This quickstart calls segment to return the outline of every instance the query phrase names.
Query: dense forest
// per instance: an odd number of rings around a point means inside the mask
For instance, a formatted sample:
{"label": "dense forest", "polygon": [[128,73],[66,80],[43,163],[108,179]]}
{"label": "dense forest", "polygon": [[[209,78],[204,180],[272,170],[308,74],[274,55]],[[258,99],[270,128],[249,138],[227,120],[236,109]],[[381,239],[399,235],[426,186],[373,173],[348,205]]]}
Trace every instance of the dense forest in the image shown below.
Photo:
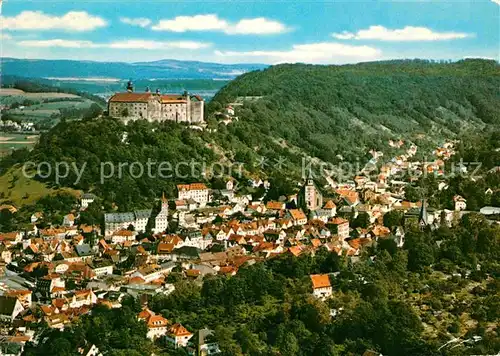
{"label": "dense forest", "polygon": [[[424,134],[427,139],[439,139],[455,137],[465,131],[489,124],[500,125],[500,91],[500,67],[496,61],[466,60],[455,63],[434,63],[426,61],[400,61],[365,63],[355,65],[325,66],[294,64],[280,65],[242,75],[219,91],[209,105],[209,112],[216,112],[228,103],[242,101],[245,105],[236,107],[240,120],[234,124],[234,133],[250,147],[265,148],[266,144],[276,138],[284,139],[287,143],[298,147],[308,154],[328,162],[336,162],[338,153],[351,162],[366,155],[371,148],[385,149],[388,138],[405,138],[415,141],[419,146],[427,142],[416,138],[416,134]],[[255,97],[245,102],[244,97]]]}
{"label": "dense forest", "polygon": [[[306,254],[297,257],[285,254],[240,269],[235,276],[206,276],[202,284],[186,280],[177,272],[169,274],[168,282],[175,284],[176,290],[170,295],[156,295],[149,302],[149,308],[170,320],[181,323],[190,330],[208,327],[215,331],[214,339],[219,343],[224,356],[250,355],[254,356],[275,355],[293,356],[306,355],[330,356],[343,355],[360,355],[367,349],[376,350],[387,356],[451,356],[495,353],[499,350],[498,325],[500,306],[497,257],[500,253],[500,226],[490,226],[480,214],[465,215],[455,228],[443,227],[435,231],[408,231],[403,249],[397,248],[393,239],[380,239],[378,245],[367,248],[356,264],[321,247],[314,256]],[[153,352],[158,355],[187,355],[183,349],[168,349],[162,341],[155,345],[145,339],[145,327],[133,315],[142,309],[138,300],[126,298],[120,311],[98,307],[75,325],[62,331],[45,330],[38,348],[27,347],[25,355],[68,355],[86,341],[95,344],[110,355],[143,355]],[[332,298],[324,302],[312,297],[310,273],[329,273],[334,292]],[[456,336],[461,343],[440,347]]]}

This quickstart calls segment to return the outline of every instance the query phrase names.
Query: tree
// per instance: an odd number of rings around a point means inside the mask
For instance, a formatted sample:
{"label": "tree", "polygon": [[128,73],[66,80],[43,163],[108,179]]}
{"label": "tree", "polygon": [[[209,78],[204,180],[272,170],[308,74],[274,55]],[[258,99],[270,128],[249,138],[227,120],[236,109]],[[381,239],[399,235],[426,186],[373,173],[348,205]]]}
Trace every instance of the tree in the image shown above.
{"label": "tree", "polygon": [[405,189],[405,198],[406,200],[414,202],[419,200],[422,198],[421,194],[418,189],[411,185],[407,185]]}
{"label": "tree", "polygon": [[370,217],[368,213],[366,212],[360,212],[356,218],[354,220],[352,224],[353,228],[359,228],[357,227],[366,228],[370,225]]}
{"label": "tree", "polygon": [[288,355],[292,356],[297,355],[300,349],[297,339],[294,334],[290,331],[286,330],[284,326],[281,324],[278,330],[276,345],[280,351],[282,355]]}
{"label": "tree", "polygon": [[391,210],[383,215],[383,222],[384,226],[385,226],[392,229],[393,227],[400,226],[402,223],[402,218],[403,218],[401,213],[395,210]]}
{"label": "tree", "polygon": [[412,271],[421,271],[424,267],[429,266],[434,262],[434,252],[432,247],[428,244],[423,242],[419,242],[410,248],[408,252],[408,269]]}

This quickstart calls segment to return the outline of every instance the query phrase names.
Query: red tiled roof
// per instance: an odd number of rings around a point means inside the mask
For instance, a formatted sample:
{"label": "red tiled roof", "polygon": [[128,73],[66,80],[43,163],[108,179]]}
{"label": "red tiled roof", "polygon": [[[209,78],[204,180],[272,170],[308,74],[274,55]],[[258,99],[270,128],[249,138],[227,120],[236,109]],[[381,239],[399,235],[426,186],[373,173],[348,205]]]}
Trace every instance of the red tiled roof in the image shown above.
{"label": "red tiled roof", "polygon": [[117,93],[110,98],[108,102],[138,102],[147,103],[152,97],[153,99],[153,94],[149,93],[141,93],[125,92],[123,93]]}
{"label": "red tiled roof", "polygon": [[329,219],[329,223],[333,224],[338,225],[346,223],[348,223],[348,220],[338,217],[335,217],[337,218],[334,218],[330,220]]}
{"label": "red tiled roof", "polygon": [[331,200],[328,200],[324,206],[324,209],[332,209],[336,207],[335,203]]}
{"label": "red tiled roof", "polygon": [[317,275],[312,275],[310,276],[313,286],[314,289],[320,288],[331,287],[331,285],[329,275],[325,274],[315,274]]}
{"label": "red tiled roof", "polygon": [[193,183],[191,184],[181,184],[177,185],[177,187],[179,191],[192,190],[203,190],[208,189],[204,183]]}
{"label": "red tiled roof", "polygon": [[300,220],[307,219],[307,218],[303,211],[299,209],[291,209],[289,210],[290,214],[294,220]]}
{"label": "red tiled roof", "polygon": [[284,203],[276,201],[269,201],[268,203],[267,201],[266,208],[268,209],[275,210],[279,210],[283,209],[284,205]]}
{"label": "red tiled roof", "polygon": [[178,337],[183,336],[188,336],[193,335],[187,329],[180,324],[178,322],[170,327],[169,332],[171,334]]}

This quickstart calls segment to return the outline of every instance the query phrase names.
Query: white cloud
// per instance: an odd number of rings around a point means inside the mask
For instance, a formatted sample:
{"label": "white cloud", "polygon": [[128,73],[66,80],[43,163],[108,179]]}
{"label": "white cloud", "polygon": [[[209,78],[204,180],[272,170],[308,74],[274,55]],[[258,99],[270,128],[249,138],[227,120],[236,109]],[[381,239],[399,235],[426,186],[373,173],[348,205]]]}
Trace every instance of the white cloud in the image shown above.
{"label": "white cloud", "polygon": [[152,27],[153,30],[158,31],[185,32],[190,31],[215,31],[224,32],[227,34],[256,34],[258,35],[283,33],[289,30],[287,26],[279,22],[262,17],[250,19],[243,19],[236,23],[232,23],[220,18],[215,14],[204,14],[206,15],[184,16],[178,16],[173,19],[161,20],[157,24]]}
{"label": "white cloud", "polygon": [[425,27],[419,27],[407,26],[401,29],[388,29],[382,26],[371,26],[367,29],[360,30],[355,33],[344,31],[341,33],[336,33],[332,34],[333,38],[344,40],[352,39],[359,40],[369,40],[392,41],[437,41],[446,40],[461,39],[474,36],[472,34],[457,32],[437,32]]}
{"label": "white cloud", "polygon": [[148,27],[152,22],[150,19],[146,18],[131,18],[123,17],[119,20],[123,23],[134,26],[138,26],[144,28]]}
{"label": "white cloud", "polygon": [[261,17],[260,18],[248,19],[243,19],[234,25],[227,28],[226,31],[229,34],[273,34],[282,33],[288,31],[288,28],[283,24],[277,21],[269,20],[265,18]]}
{"label": "white cloud", "polygon": [[90,41],[76,40],[50,39],[52,40],[27,40],[18,42],[18,45],[25,47],[30,47],[49,48],[53,47],[70,48],[96,48],[100,46]]}
{"label": "white cloud", "polygon": [[500,5],[500,0],[490,0],[493,2],[498,5]]}
{"label": "white cloud", "polygon": [[80,32],[93,30],[97,28],[106,26],[107,24],[105,20],[99,17],[91,15],[84,11],[71,11],[60,17],[46,14],[40,11],[24,11],[13,17],[0,17],[0,27],[4,29],[15,30],[55,30],[76,31],[80,31]]}
{"label": "white cloud", "polygon": [[372,60],[381,56],[381,50],[367,46],[356,46],[330,42],[317,43],[293,45],[291,50],[277,51],[216,51],[215,55],[222,59],[238,61],[242,59],[248,62],[277,63],[282,63],[286,62],[293,63],[299,62],[308,63],[341,63]]}
{"label": "white cloud", "polygon": [[223,20],[218,18],[216,14],[205,14],[207,15],[183,16],[179,16],[169,20],[160,20],[158,24],[152,27],[153,30],[158,31],[187,32],[185,31],[221,31],[228,27],[228,23]]}
{"label": "white cloud", "polygon": [[24,47],[30,47],[49,48],[53,47],[68,48],[100,48],[123,49],[161,50],[168,49],[180,49],[195,50],[209,47],[212,45],[208,43],[189,41],[175,41],[171,42],[142,40],[134,40],[120,41],[108,43],[96,43],[91,41],[75,40],[52,39],[50,40],[31,40],[21,41],[17,44]]}

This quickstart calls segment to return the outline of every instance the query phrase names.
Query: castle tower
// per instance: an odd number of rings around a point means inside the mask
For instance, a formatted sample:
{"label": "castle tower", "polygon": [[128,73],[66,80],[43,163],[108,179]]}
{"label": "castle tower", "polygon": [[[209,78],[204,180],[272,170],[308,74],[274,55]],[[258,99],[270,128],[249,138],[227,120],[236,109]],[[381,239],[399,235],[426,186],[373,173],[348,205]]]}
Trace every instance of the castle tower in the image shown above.
{"label": "castle tower", "polygon": [[133,92],[133,84],[131,80],[129,80],[127,84],[127,91],[129,92]]}
{"label": "castle tower", "polygon": [[155,228],[153,229],[154,233],[158,233],[163,232],[168,228],[168,201],[163,192],[161,202],[161,209],[155,219]]}

